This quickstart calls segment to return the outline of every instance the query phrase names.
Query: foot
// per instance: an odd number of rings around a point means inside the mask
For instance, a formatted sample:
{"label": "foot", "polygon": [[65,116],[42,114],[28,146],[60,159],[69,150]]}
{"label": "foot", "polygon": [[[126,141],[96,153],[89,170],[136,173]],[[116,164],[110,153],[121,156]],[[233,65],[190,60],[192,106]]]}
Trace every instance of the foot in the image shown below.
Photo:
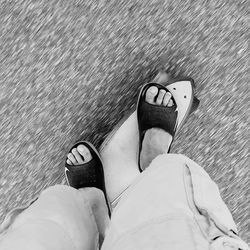
{"label": "foot", "polygon": [[[118,204],[122,194],[140,174],[138,166],[138,155],[137,153],[139,145],[139,136],[137,116],[137,112],[135,110],[126,120],[122,120],[112,131],[105,140],[102,145],[100,149],[99,148],[105,172],[106,189],[113,208]],[[160,71],[154,79],[151,81],[157,83],[164,85],[169,81],[169,75],[164,71]]]}
{"label": "foot", "polygon": [[66,159],[67,164],[72,165],[80,165],[84,163],[89,162],[92,158],[92,156],[89,150],[86,146],[80,144],[75,148],[73,148],[69,154],[67,156],[67,161]]}
{"label": "foot", "polygon": [[[104,176],[102,163],[100,158],[96,150],[92,144],[86,141],[82,141],[75,144],[70,151],[67,156],[65,167],[65,174],[68,185],[79,190],[84,193],[84,195],[88,197],[89,204],[94,213],[99,214],[97,213],[105,214],[105,218],[107,211],[110,217],[111,213],[109,203],[106,192]],[[103,208],[103,198],[105,198],[107,209]]]}
{"label": "foot", "polygon": [[[140,165],[142,170],[143,170],[148,167],[152,160],[160,154],[167,153],[171,144],[172,140],[173,139],[171,135],[165,131],[159,128],[152,128],[148,130],[147,130],[145,134],[144,139],[142,143],[142,148],[140,156]],[[171,93],[166,91],[162,89],[158,91],[157,87],[152,86],[148,89],[146,93],[146,97],[145,101],[151,104],[155,105],[159,105],[163,106],[170,107],[174,105],[172,98]]]}

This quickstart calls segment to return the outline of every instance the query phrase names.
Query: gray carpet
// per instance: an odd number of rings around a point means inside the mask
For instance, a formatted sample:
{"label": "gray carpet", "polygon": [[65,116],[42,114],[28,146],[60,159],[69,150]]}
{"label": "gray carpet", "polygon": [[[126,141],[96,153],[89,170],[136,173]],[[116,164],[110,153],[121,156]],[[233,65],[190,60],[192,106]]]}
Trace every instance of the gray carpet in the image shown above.
{"label": "gray carpet", "polygon": [[136,1],[122,0],[118,1],[32,0],[6,1],[1,0],[0,5],[0,156],[1,161],[0,176],[0,222],[11,208],[24,204],[45,188],[56,183],[65,183],[63,172],[64,158],[69,147],[79,138],[88,139],[98,146],[115,124],[134,106],[139,87],[153,76],[162,65],[170,69],[172,73],[193,76],[197,85],[197,95],[201,101],[200,109],[191,116],[176,139],[172,151],[185,154],[202,165],[219,186],[221,193],[237,224],[242,238],[250,244],[250,221],[249,126],[250,102],[249,87],[249,2],[242,0],[180,1],[146,0]]}

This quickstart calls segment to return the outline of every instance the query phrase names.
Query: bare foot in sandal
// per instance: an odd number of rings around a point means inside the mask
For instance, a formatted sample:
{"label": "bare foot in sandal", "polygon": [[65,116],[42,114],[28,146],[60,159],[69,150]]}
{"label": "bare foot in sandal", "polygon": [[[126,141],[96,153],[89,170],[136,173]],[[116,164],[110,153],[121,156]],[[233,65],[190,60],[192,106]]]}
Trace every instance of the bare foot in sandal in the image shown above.
{"label": "bare foot in sandal", "polygon": [[109,206],[108,196],[107,198],[105,183],[104,172],[101,159],[96,149],[90,142],[84,141],[79,141],[71,148],[67,156],[65,164],[65,175],[68,185],[74,188],[79,189],[88,187],[100,189],[104,194],[107,206],[109,211],[109,215],[111,214]]}
{"label": "bare foot in sandal", "polygon": [[[167,153],[169,148],[172,141],[172,136],[168,133],[162,129],[158,128],[151,128],[146,131],[143,141],[142,145],[140,161],[140,165],[143,171],[148,165],[149,165],[154,158],[160,154]],[[151,104],[161,106],[169,107],[173,106],[173,101],[171,97],[172,97],[170,92],[166,92],[164,89],[158,90],[158,88],[154,86],[152,86],[147,90],[146,95],[145,101]]]}

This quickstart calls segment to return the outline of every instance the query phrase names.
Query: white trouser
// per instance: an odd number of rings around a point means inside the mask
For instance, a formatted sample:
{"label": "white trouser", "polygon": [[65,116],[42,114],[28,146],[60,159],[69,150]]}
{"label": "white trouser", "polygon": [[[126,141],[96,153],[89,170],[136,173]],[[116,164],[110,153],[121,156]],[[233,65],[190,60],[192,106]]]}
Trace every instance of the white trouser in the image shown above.
{"label": "white trouser", "polygon": [[45,190],[35,202],[19,214],[14,211],[7,217],[1,228],[0,249],[4,250],[16,249],[35,250],[78,250],[99,249],[99,242],[103,242],[101,250],[156,249],[217,249],[248,249],[247,245],[236,235],[237,229],[230,213],[220,196],[218,188],[205,171],[193,161],[183,155],[167,154],[156,157],[148,168],[136,178],[130,186],[119,196],[119,201],[112,214],[111,222],[109,220],[105,200],[102,192],[94,188],[86,188],[77,190],[67,186],[54,186]]}

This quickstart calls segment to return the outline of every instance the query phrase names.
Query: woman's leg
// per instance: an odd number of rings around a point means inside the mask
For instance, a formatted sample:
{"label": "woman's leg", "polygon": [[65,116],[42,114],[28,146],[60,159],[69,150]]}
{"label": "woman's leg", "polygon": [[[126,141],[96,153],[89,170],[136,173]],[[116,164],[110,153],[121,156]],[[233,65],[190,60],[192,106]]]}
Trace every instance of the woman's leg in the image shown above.
{"label": "woman's leg", "polygon": [[94,188],[75,189],[71,187],[60,185],[49,188],[42,192],[39,198],[33,204],[18,215],[16,217],[11,225],[5,227],[5,231],[1,233],[0,244],[0,249],[47,249],[55,250],[98,249],[99,243],[99,236],[104,237],[105,230],[109,221],[108,214],[103,192],[98,189]]}
{"label": "woman's leg", "polygon": [[[104,195],[105,187],[98,185],[104,183],[101,162],[98,155],[88,142],[82,142],[72,147],[68,155],[65,165],[66,180],[72,187],[60,185],[49,188],[42,192],[38,199],[25,209],[19,209],[12,211],[0,227],[0,249],[43,249],[64,250],[99,249],[99,245],[103,242],[104,236],[109,223],[108,205]],[[101,189],[94,187],[100,187]]]}
{"label": "woman's leg", "polygon": [[216,247],[211,249],[224,249],[221,244],[238,244],[246,249],[244,243],[236,236],[237,230],[235,224],[229,211],[220,196],[217,186],[200,166],[188,158],[182,155],[170,154],[163,154],[155,158],[150,165],[131,185],[123,194],[119,202],[113,212],[109,232],[104,242],[103,249],[124,249],[137,246],[140,249],[209,249],[213,246]]}

